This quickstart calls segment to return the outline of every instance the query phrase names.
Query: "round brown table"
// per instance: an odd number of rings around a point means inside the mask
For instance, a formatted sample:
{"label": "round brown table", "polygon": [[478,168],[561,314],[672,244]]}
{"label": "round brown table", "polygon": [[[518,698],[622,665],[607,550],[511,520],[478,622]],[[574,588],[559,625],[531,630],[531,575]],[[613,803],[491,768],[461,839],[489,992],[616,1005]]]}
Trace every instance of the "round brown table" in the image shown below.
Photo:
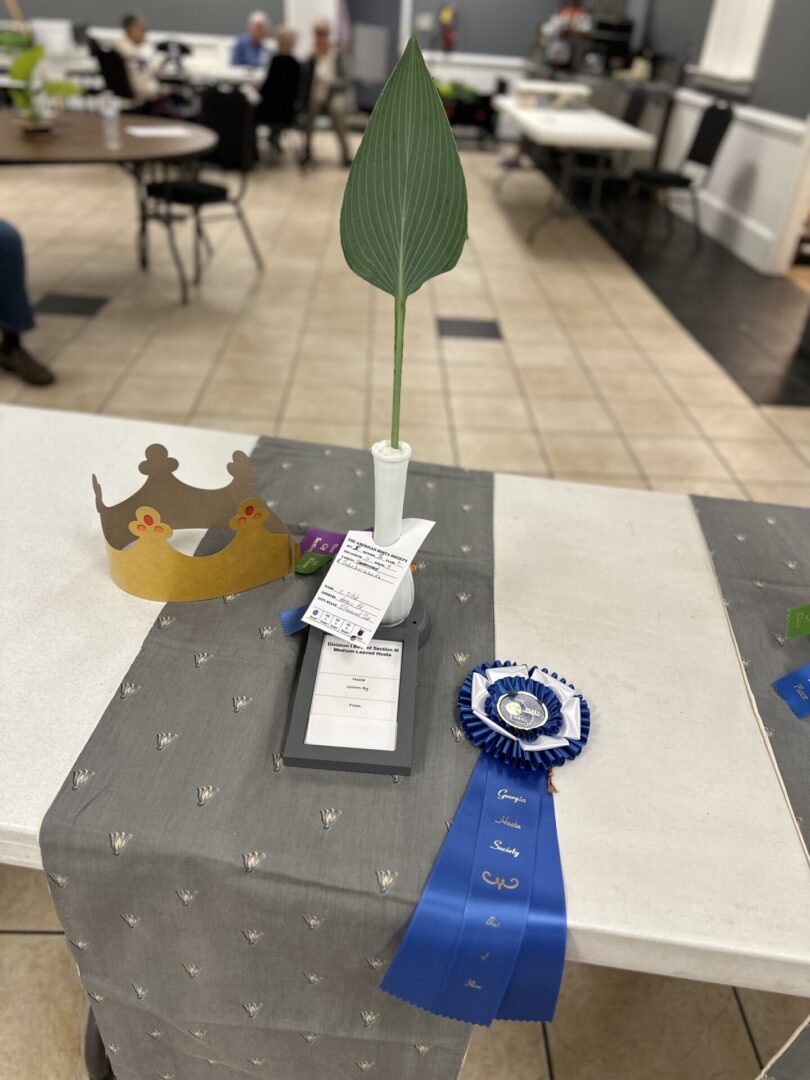
{"label": "round brown table", "polygon": [[[119,146],[113,150],[104,145],[101,116],[97,113],[67,112],[58,115],[51,133],[26,134],[15,124],[12,110],[0,110],[0,165],[57,165],[114,164],[126,168],[135,180],[138,218],[137,248],[140,267],[145,270],[149,263],[148,224],[150,220],[158,220],[167,227],[170,250],[178,274],[182,303],[188,301],[188,280],[174,233],[174,219],[169,209],[156,211],[150,206],[144,172],[150,165],[157,168],[201,156],[216,146],[218,139],[216,132],[203,126],[169,118],[121,114]],[[129,127],[156,130],[155,137],[129,134]],[[160,135],[158,131],[182,126],[185,135]]]}
{"label": "round brown table", "polygon": [[[37,164],[138,164],[161,161],[175,161],[198,156],[212,149],[218,140],[215,132],[203,126],[169,118],[124,114],[120,117],[120,147],[114,150],[104,147],[101,116],[95,113],[64,112],[55,120],[53,132],[26,136],[16,125],[12,110],[0,110],[0,164],[32,165]],[[188,133],[184,136],[141,137],[128,134],[128,127],[159,128],[181,127]]]}

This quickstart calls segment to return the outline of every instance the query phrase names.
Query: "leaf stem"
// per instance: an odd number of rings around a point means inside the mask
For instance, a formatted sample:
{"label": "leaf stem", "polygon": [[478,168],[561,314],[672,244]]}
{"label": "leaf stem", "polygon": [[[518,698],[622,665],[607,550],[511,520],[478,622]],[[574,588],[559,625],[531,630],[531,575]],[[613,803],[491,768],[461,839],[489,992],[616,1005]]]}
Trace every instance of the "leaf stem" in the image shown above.
{"label": "leaf stem", "polygon": [[392,449],[399,449],[401,385],[403,358],[404,330],[406,303],[406,294],[400,292],[395,296],[394,319],[395,323],[394,342],[394,373],[391,436],[390,442]]}

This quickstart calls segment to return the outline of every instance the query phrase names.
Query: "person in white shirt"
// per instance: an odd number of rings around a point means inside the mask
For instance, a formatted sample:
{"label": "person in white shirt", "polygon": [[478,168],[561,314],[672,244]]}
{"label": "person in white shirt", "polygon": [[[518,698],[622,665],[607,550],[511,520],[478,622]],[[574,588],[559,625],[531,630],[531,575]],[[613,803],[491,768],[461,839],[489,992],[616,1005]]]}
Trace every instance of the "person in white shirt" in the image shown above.
{"label": "person in white shirt", "polygon": [[301,164],[307,164],[311,159],[311,138],[316,118],[321,115],[329,115],[339,144],[343,166],[350,166],[351,160],[348,143],[346,92],[348,84],[343,56],[331,40],[331,26],[327,19],[319,19],[313,25],[313,50],[311,58],[304,65],[302,74],[303,98],[306,105],[306,142]]}
{"label": "person in white shirt", "polygon": [[166,59],[162,60],[160,65],[154,65],[144,56],[142,47],[145,40],[148,28],[144,17],[139,14],[127,14],[122,19],[123,35],[115,45],[125,62],[128,76],[133,95],[133,101],[138,105],[144,105],[165,98],[167,92],[160,82],[156,72]]}

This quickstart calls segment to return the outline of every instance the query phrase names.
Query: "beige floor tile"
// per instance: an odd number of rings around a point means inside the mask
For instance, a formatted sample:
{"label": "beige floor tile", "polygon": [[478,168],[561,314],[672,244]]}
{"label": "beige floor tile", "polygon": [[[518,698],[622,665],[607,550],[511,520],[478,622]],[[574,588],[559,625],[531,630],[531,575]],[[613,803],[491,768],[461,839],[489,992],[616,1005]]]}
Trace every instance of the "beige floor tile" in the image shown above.
{"label": "beige floor tile", "polygon": [[599,326],[595,327],[571,325],[566,329],[572,343],[580,347],[625,348],[631,348],[634,344],[628,334],[617,324],[612,327]]}
{"label": "beige floor tile", "polygon": [[[450,423],[449,404],[443,393],[432,393],[412,392],[403,396],[401,403],[401,417],[403,425],[446,426]],[[379,391],[372,394],[370,415],[372,424],[377,428],[389,425],[392,406],[392,395],[390,391]]]}
{"label": "beige floor tile", "polygon": [[282,398],[283,387],[277,383],[218,380],[207,385],[196,405],[196,412],[224,415],[249,416],[265,416],[268,425],[277,417]]}
{"label": "beige floor tile", "polygon": [[248,330],[236,330],[222,347],[221,358],[238,357],[246,361],[250,359],[291,359],[296,353],[300,344],[298,330],[293,327],[286,327],[282,330],[277,328],[271,329],[259,324]]}
{"label": "beige floor tile", "polygon": [[[482,369],[479,365],[471,364],[454,364],[446,367],[446,375],[450,391],[453,396],[475,396],[480,394],[482,382]],[[509,395],[520,393],[521,387],[512,369],[508,366],[504,366],[498,369],[496,376],[499,392]]]}
{"label": "beige floor tile", "polygon": [[775,439],[751,441],[743,440],[714,439],[715,446],[728,465],[735,477],[744,481],[769,481],[802,484],[810,484],[810,465],[800,457],[798,453],[783,442]]}
{"label": "beige floor tile", "polygon": [[134,406],[112,407],[104,405],[100,411],[104,415],[133,419],[155,421],[165,424],[175,424],[181,426],[185,424],[188,414],[187,410],[175,412],[157,410],[150,408]]}
{"label": "beige floor tile", "polygon": [[810,408],[797,406],[767,406],[762,408],[762,412],[770,418],[780,429],[788,437],[795,440],[810,440]]}
{"label": "beige floor tile", "polygon": [[731,988],[569,963],[566,970],[555,1020],[547,1029],[556,1080],[749,1080],[757,1075],[758,1064],[746,1032]]}
{"label": "beige floor tile", "polygon": [[365,390],[361,388],[320,383],[312,383],[299,375],[294,382],[284,408],[283,420],[311,420],[324,423],[333,422],[344,424],[363,423],[365,416]]}
{"label": "beige floor tile", "polygon": [[83,1038],[88,1010],[86,996],[77,977],[75,963],[62,936],[0,936],[0,1073],[9,1080],[56,1080],[87,1080],[83,1065]]}
{"label": "beige floor tile", "polygon": [[68,370],[60,372],[56,383],[45,387],[26,387],[15,400],[19,404],[30,405],[43,408],[54,408],[81,411],[96,411],[109,395],[120,376],[118,372]]}
{"label": "beige floor tile", "polygon": [[297,359],[295,367],[295,376],[296,382],[304,381],[311,384],[332,385],[343,387],[364,387],[369,380],[369,364],[365,352],[349,359],[337,356],[329,359],[318,358],[302,352]]}
{"label": "beige floor tile", "polygon": [[571,473],[587,473],[595,475],[612,475],[634,476],[638,475],[638,470],[624,443],[618,437],[611,435],[549,433],[543,437],[555,476],[560,472]]}
{"label": "beige floor tile", "polygon": [[721,375],[723,370],[709,355],[699,348],[658,348],[651,346],[646,349],[646,354],[653,366],[658,370],[668,372],[674,375],[690,375],[711,377]]}
{"label": "beige floor tile", "polygon": [[[570,347],[569,339],[564,329],[554,320],[548,319],[537,321],[517,319],[508,319],[502,317],[500,321],[502,335],[516,348],[522,350],[530,350],[534,348],[549,349],[556,347]],[[529,301],[526,306],[531,307],[534,301]]]}
{"label": "beige floor tile", "polygon": [[507,395],[499,393],[496,401],[482,394],[451,397],[451,409],[456,426],[483,430],[493,430],[530,431],[531,422],[525,399],[519,395]]}
{"label": "beige floor tile", "polygon": [[[409,362],[410,358],[406,358],[403,368],[402,379],[402,395],[414,393],[442,393],[444,386],[444,369],[437,363],[414,364]],[[393,364],[389,362],[384,364],[370,364],[370,377],[372,389],[376,392],[392,393],[393,383]]]}
{"label": "beige floor tile", "polygon": [[590,434],[615,434],[616,429],[614,423],[604,405],[595,398],[571,398],[536,395],[529,399],[531,409],[537,426],[543,435],[547,432],[578,432]]}
{"label": "beige floor tile", "polygon": [[584,398],[593,397],[595,393],[593,385],[586,373],[580,367],[572,365],[564,368],[524,367],[520,369],[520,378],[529,397],[533,400],[543,399],[547,397],[562,398]]}
{"label": "beige floor tile", "polygon": [[748,496],[743,486],[735,481],[718,479],[705,479],[682,477],[653,477],[650,481],[650,485],[654,491],[674,493],[703,495],[712,497],[747,500]]}
{"label": "beige floor tile", "polygon": [[216,364],[216,351],[191,351],[174,350],[162,344],[159,349],[150,347],[136,357],[130,368],[130,374],[152,378],[177,377],[193,380],[199,380],[208,375]]}
{"label": "beige floor tile", "polygon": [[[45,875],[42,871],[4,865],[0,867],[0,932],[17,930],[40,931],[61,930],[50,895]],[[2,938],[0,938],[0,950],[2,950]]]}
{"label": "beige floor tile", "polygon": [[138,349],[138,345],[122,344],[115,346],[75,341],[66,345],[56,353],[50,363],[54,370],[58,373],[69,368],[77,370],[98,370],[108,372],[113,371],[120,372],[134,362]]}
{"label": "beige floor tile", "polygon": [[557,369],[579,364],[575,353],[570,345],[563,343],[548,343],[541,341],[531,344],[523,342],[515,342],[510,339],[510,349],[514,362],[519,367],[543,367]]}
{"label": "beige floor tile", "polygon": [[632,349],[612,348],[606,348],[598,346],[583,346],[578,349],[581,358],[585,365],[592,370],[615,370],[625,373],[636,372],[649,375],[652,366],[641,351]]}
{"label": "beige floor tile", "polygon": [[650,402],[654,401],[665,402],[672,400],[665,383],[653,372],[626,372],[614,369],[595,369],[592,373],[601,393],[608,399]]}
{"label": "beige floor tile", "polygon": [[762,411],[751,405],[744,405],[736,404],[707,404],[703,405],[693,404],[689,405],[689,411],[696,421],[703,433],[712,438],[774,439],[777,435],[773,427],[764,416]]}
{"label": "beige floor tile", "polygon": [[635,401],[612,399],[610,405],[611,410],[622,431],[629,435],[682,435],[695,437],[699,433],[684,407],[673,401]]}
{"label": "beige floor tile", "polygon": [[498,370],[507,365],[507,354],[505,345],[502,341],[470,338],[444,338],[442,345],[442,350],[444,358],[448,364],[469,364],[473,363],[486,366],[493,370]]}
{"label": "beige floor tile", "polygon": [[26,384],[16,377],[0,370],[0,402],[7,403],[15,401],[23,390]]}
{"label": "beige floor tile", "polygon": [[178,413],[187,413],[193,406],[202,386],[203,376],[199,374],[193,377],[165,376],[128,374],[117,387],[112,395],[105,403],[105,410],[119,410],[148,409],[155,412]]}
{"label": "beige floor tile", "polygon": [[[458,465],[458,457],[454,450],[450,433],[446,427],[434,427],[409,424],[403,431],[403,436],[412,448],[414,460],[447,465]],[[388,433],[385,429],[371,427],[369,445],[380,438],[387,437]]]}
{"label": "beige floor tile", "polygon": [[362,449],[369,448],[362,423],[350,423],[310,422],[290,419],[282,422],[279,427],[279,437],[324,444]]}
{"label": "beige floor tile", "polygon": [[318,333],[305,331],[301,339],[300,346],[301,351],[311,356],[321,358],[325,360],[341,357],[352,359],[366,356],[369,337],[367,328],[365,327],[350,335],[343,333]]}
{"label": "beige floor tile", "polygon": [[488,1028],[474,1027],[466,1058],[458,1080],[493,1080],[497,1077],[507,1080],[548,1080],[548,1074],[542,1028],[540,1024],[502,1022],[496,1021]]}
{"label": "beige floor tile", "polygon": [[768,483],[746,482],[745,486],[752,500],[758,502],[797,506],[810,507],[810,486],[800,486],[781,483]]}
{"label": "beige floor tile", "polygon": [[602,473],[555,471],[554,480],[560,481],[580,483],[600,486],[615,487],[639,490],[649,490],[647,482],[640,476],[607,475]]}
{"label": "beige floor tile", "polygon": [[738,994],[761,1059],[767,1063],[782,1047],[810,1014],[810,999],[775,993],[768,993],[740,988]]}
{"label": "beige floor tile", "polygon": [[539,445],[534,435],[527,433],[513,434],[505,432],[490,432],[482,433],[472,430],[458,430],[457,435],[461,466],[465,468],[474,468],[505,472],[545,475],[547,470]]}
{"label": "beige floor tile", "polygon": [[675,373],[664,371],[663,376],[670,388],[679,399],[685,403],[698,405],[713,404],[729,405],[736,404],[744,406],[751,403],[747,396],[726,374],[698,375]]}
{"label": "beige floor tile", "polygon": [[250,356],[242,354],[230,354],[215,361],[211,374],[212,381],[253,382],[267,382],[284,385],[296,361],[283,355]]}
{"label": "beige floor tile", "polygon": [[209,413],[197,411],[185,422],[190,426],[200,427],[212,430],[240,432],[257,435],[274,435],[277,421],[266,416],[235,416],[223,414]]}
{"label": "beige floor tile", "polygon": [[729,472],[708,443],[699,438],[629,436],[629,441],[647,477],[673,477],[711,479],[731,479]]}

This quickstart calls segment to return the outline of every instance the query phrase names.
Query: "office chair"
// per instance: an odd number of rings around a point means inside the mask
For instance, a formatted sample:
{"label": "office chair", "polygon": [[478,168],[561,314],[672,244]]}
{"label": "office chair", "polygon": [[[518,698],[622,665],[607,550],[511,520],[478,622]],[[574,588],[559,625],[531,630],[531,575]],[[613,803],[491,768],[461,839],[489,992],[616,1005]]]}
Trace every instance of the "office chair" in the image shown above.
{"label": "office chair", "polygon": [[[688,192],[691,201],[695,246],[699,248],[703,240],[700,225],[699,192],[707,184],[714,161],[733,118],[733,109],[727,101],[717,101],[705,110],[692,143],[679,170],[671,171],[655,168],[639,169],[634,172],[631,182],[631,194],[636,195],[643,189],[650,194],[661,191],[666,192],[676,190]],[[703,166],[703,173],[699,183],[683,170],[689,162]],[[672,231],[672,214],[667,199],[663,204],[667,215],[668,236]],[[646,214],[640,240],[642,245],[646,237],[649,214]]]}
{"label": "office chair", "polygon": [[167,228],[170,246],[180,281],[182,303],[188,301],[188,285],[184,267],[177,248],[174,224],[180,219],[172,207],[179,206],[189,209],[194,225],[194,283],[199,285],[202,275],[202,247],[213,253],[204,229],[204,220],[214,220],[210,215],[203,216],[204,207],[226,207],[235,216],[241,227],[257,268],[263,270],[264,262],[241,205],[246,192],[248,176],[256,164],[254,108],[238,87],[221,86],[207,88],[202,94],[199,123],[217,132],[218,144],[202,158],[203,163],[222,169],[238,172],[240,177],[236,190],[232,192],[228,185],[202,179],[199,171],[191,175],[182,172],[175,177],[145,183],[145,207],[141,227],[143,233],[149,220],[157,220]]}

